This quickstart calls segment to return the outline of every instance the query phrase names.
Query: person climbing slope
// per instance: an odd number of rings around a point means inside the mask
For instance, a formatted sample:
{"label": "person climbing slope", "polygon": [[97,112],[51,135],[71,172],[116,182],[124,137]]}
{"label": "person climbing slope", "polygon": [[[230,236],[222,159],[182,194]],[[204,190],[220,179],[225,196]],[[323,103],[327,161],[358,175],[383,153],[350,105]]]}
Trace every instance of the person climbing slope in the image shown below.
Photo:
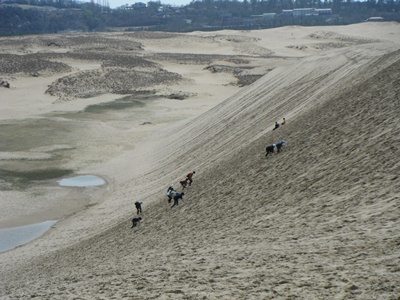
{"label": "person climbing slope", "polygon": [[183,199],[184,194],[183,192],[181,193],[176,193],[173,198],[174,200],[174,204],[170,207],[172,208],[177,205],[179,204],[179,199]]}
{"label": "person climbing slope", "polygon": [[132,219],[132,224],[131,228],[135,227],[139,227],[140,225],[140,223],[142,219],[141,217],[136,217]]}
{"label": "person climbing slope", "polygon": [[190,185],[191,187],[191,185],[193,181],[192,176],[193,178],[193,176],[196,172],[194,171],[188,174],[186,179],[187,179],[189,187]]}
{"label": "person climbing slope", "polygon": [[136,201],[135,204],[135,206],[137,210],[137,214],[141,214],[142,212],[142,202],[138,201]]}
{"label": "person climbing slope", "polygon": [[172,185],[167,189],[168,203],[171,203],[173,196],[175,193],[174,188],[173,190],[173,185]]}

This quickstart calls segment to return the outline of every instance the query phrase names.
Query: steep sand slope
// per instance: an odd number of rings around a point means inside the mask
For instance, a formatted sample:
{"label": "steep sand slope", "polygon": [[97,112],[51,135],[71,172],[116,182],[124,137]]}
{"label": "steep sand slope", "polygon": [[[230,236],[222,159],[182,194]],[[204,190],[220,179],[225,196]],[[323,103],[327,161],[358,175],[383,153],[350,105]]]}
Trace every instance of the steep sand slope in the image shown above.
{"label": "steep sand slope", "polygon": [[[159,167],[144,177],[141,183],[156,195],[166,183],[192,169],[197,171],[193,186],[189,188],[181,205],[171,210],[163,196],[157,196],[157,202],[146,207],[143,225],[138,231],[130,230],[126,220],[88,240],[31,261],[15,270],[4,271],[1,278],[4,284],[1,294],[16,298],[37,297],[41,299],[265,299],[396,299],[400,293],[399,247],[400,135],[400,50],[391,44],[371,44],[337,50],[305,59],[293,65],[277,69],[195,120],[156,133],[151,137],[161,147],[148,153]],[[264,158],[265,146],[281,139],[287,140],[287,147],[282,153]],[[289,123],[277,131],[272,131],[273,122],[285,116]]]}

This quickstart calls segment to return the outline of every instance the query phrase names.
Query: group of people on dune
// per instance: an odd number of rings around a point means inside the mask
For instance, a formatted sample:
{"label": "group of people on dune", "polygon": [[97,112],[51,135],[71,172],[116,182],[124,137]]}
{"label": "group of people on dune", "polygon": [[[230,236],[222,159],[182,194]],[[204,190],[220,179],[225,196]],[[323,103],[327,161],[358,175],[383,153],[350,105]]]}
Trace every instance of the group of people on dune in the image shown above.
{"label": "group of people on dune", "polygon": [[[193,181],[193,176],[197,172],[193,171],[188,173],[185,179],[180,181],[179,182],[182,188],[182,192],[177,192],[173,187],[173,185],[169,186],[167,190],[168,203],[171,204],[172,200],[174,201],[171,207],[172,208],[179,205],[179,200],[183,200],[184,193],[184,189],[191,185]],[[278,143],[270,145],[266,147],[266,156],[275,152],[275,149],[277,149],[278,154],[286,143],[285,139],[278,142]],[[142,202],[136,200],[135,205],[137,211],[137,215],[142,214]],[[132,227],[138,227],[142,219],[141,217],[136,217],[132,219]],[[275,126],[273,130],[279,129],[282,126],[286,124],[286,120],[284,117],[282,123],[275,122]]]}
{"label": "group of people on dune", "polygon": [[275,130],[286,124],[286,120],[284,117],[283,120],[281,124],[279,124],[276,120],[274,128],[272,129]]}
{"label": "group of people on dune", "polygon": [[[169,186],[167,190],[168,203],[171,203],[173,198],[174,202],[172,206],[170,207],[172,208],[179,204],[179,200],[182,199],[185,194],[183,191],[186,188],[191,185],[193,181],[193,176],[197,172],[193,171],[189,173],[188,173],[185,179],[181,181],[180,182],[180,183],[182,187],[182,192],[177,192],[173,187],[173,185]],[[132,224],[131,228],[138,227],[139,227],[140,223],[143,219],[140,217],[134,217],[132,220]],[[137,215],[143,214],[142,213],[142,203],[141,201],[137,201],[136,200],[135,205],[137,211]]]}
{"label": "group of people on dune", "polygon": [[180,183],[182,187],[182,192],[180,193],[174,190],[173,185],[169,186],[167,190],[168,203],[171,203],[173,198],[174,202],[173,205],[170,207],[172,208],[177,205],[179,204],[179,200],[182,199],[185,194],[183,191],[186,188],[191,185],[193,181],[193,177],[196,172],[194,171],[189,173],[188,173],[185,179],[181,181],[180,182]]}
{"label": "group of people on dune", "polygon": [[[274,153],[276,148],[278,154],[286,143],[285,139],[278,142],[279,143],[272,144],[266,147],[266,157],[270,154]],[[281,124],[280,124],[276,121],[274,126],[273,131],[280,128],[286,124],[286,120],[284,117],[283,120]]]}

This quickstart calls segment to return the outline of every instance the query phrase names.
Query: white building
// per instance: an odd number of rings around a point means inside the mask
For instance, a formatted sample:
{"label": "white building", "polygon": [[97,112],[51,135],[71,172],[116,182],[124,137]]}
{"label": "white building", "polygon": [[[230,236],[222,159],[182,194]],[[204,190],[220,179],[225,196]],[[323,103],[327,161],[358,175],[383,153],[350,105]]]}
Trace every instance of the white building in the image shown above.
{"label": "white building", "polygon": [[298,9],[286,10],[282,10],[282,15],[292,15],[293,17],[310,16],[330,15],[332,15],[332,10],[329,8],[320,9],[312,8],[296,8]]}
{"label": "white building", "polygon": [[303,16],[307,16],[316,15],[315,8],[300,8],[296,9],[293,9],[293,16],[296,17]]}

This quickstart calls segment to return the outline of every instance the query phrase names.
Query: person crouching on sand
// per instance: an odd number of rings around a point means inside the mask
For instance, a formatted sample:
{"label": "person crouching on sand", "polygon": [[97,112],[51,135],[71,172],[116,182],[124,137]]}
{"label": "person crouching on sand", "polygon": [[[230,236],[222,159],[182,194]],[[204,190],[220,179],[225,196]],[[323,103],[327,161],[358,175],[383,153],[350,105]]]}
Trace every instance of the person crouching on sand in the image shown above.
{"label": "person crouching on sand", "polygon": [[131,228],[135,227],[139,227],[140,225],[140,223],[142,219],[141,217],[137,217],[132,219],[132,224]]}
{"label": "person crouching on sand", "polygon": [[184,193],[183,192],[181,193],[176,193],[173,198],[174,200],[174,204],[170,207],[172,208],[176,205],[180,204],[179,203],[179,199],[182,199],[183,200]]}

